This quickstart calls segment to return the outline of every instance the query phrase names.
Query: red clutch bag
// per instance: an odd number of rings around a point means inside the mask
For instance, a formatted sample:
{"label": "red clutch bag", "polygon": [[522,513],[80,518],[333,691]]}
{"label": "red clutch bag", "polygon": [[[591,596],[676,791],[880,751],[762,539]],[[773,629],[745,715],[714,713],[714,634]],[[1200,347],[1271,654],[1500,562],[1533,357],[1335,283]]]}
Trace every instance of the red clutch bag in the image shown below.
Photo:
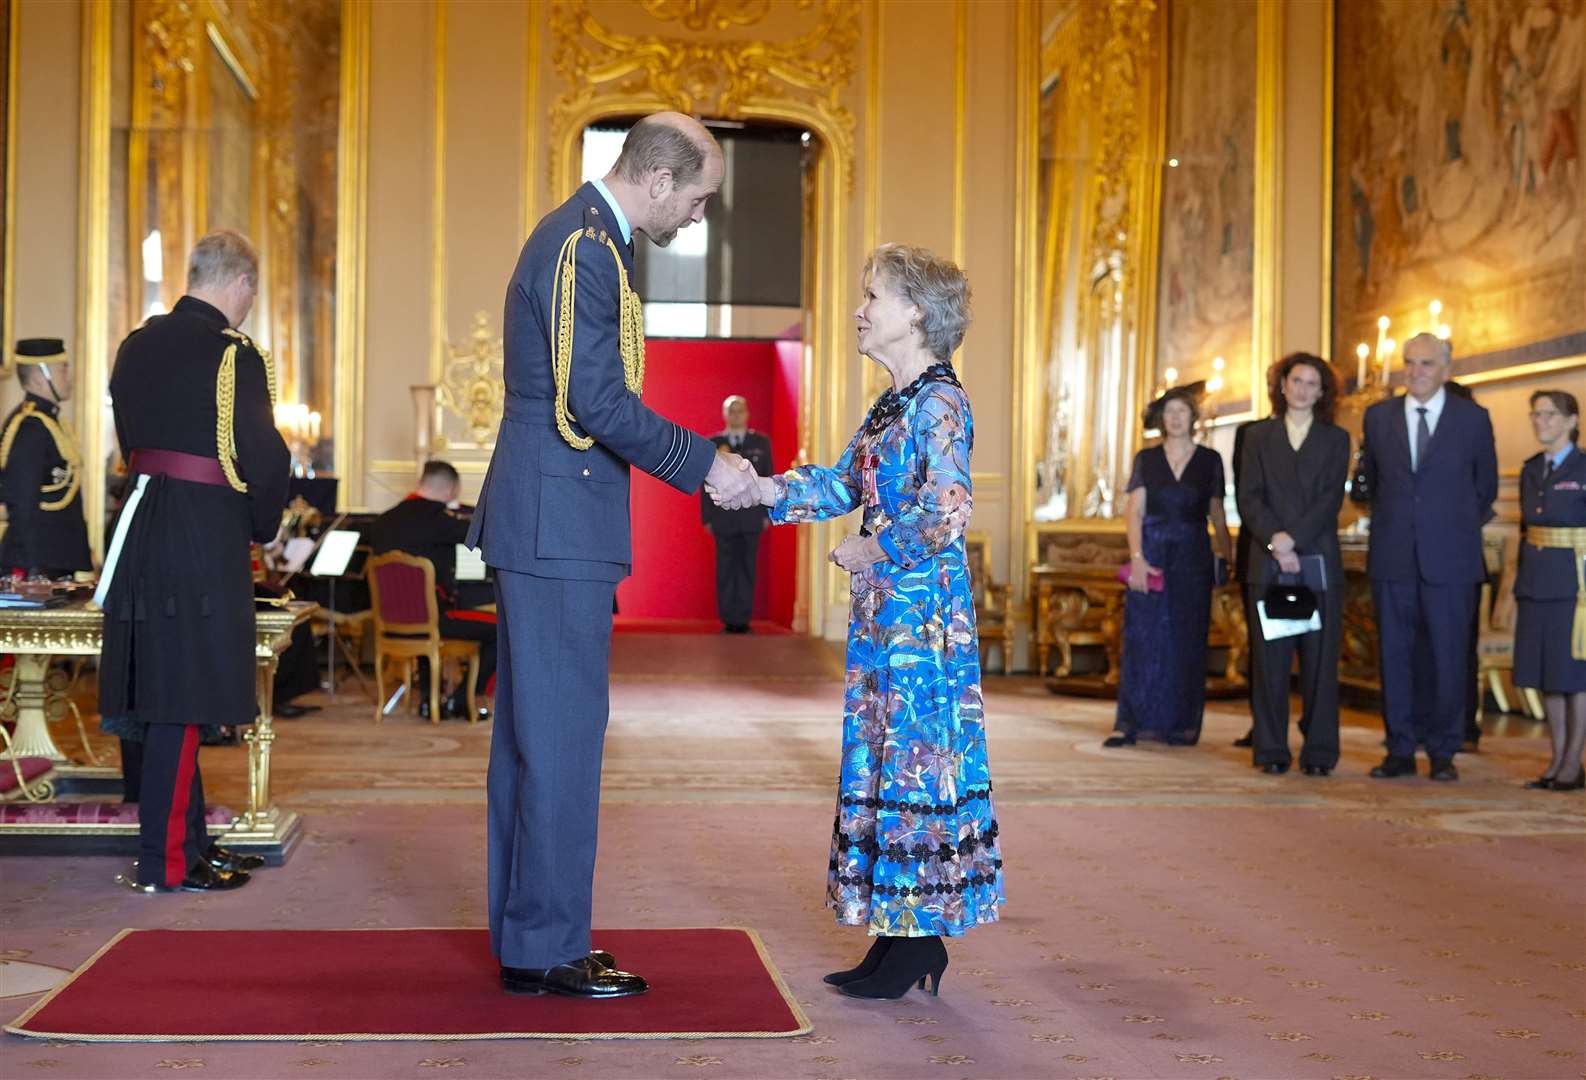
{"label": "red clutch bag", "polygon": [[[1162,592],[1166,586],[1163,574],[1159,571],[1151,571],[1148,575],[1148,591],[1153,592]],[[1129,582],[1131,571],[1131,563],[1126,562],[1120,566],[1115,576],[1119,582],[1127,586]]]}

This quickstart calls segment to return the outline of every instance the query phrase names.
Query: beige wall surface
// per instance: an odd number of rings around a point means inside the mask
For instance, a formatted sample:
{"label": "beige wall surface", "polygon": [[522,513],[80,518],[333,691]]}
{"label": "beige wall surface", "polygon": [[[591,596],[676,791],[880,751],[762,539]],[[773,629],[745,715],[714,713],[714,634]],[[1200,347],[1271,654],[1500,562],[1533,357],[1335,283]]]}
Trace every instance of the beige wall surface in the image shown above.
{"label": "beige wall surface", "polygon": [[[18,7],[19,30],[16,153],[15,233],[14,336],[64,338],[69,355],[76,355],[77,318],[78,152],[80,73],[79,4],[70,0],[22,0]],[[7,412],[21,396],[14,379],[6,379],[0,391],[0,410]]]}

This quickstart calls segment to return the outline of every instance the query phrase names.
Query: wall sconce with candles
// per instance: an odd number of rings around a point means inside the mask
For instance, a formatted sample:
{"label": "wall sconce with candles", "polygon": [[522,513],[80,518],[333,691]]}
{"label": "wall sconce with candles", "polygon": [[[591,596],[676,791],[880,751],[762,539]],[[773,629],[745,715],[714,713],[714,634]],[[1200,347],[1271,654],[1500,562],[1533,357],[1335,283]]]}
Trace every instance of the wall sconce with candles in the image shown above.
{"label": "wall sconce with candles", "polygon": [[[1389,332],[1393,322],[1385,313],[1377,321],[1377,334],[1375,347],[1363,342],[1356,345],[1357,368],[1356,393],[1374,388],[1385,392],[1390,384],[1392,358],[1400,344]],[[1432,333],[1443,341],[1451,340],[1451,325],[1442,319],[1444,307],[1440,300],[1434,299],[1428,305],[1429,322],[1411,332],[1409,336],[1419,333]]]}
{"label": "wall sconce with candles", "polygon": [[311,410],[305,403],[278,403],[274,408],[274,423],[288,446],[291,454],[293,476],[311,478],[315,476],[311,452],[320,440],[321,413]]}

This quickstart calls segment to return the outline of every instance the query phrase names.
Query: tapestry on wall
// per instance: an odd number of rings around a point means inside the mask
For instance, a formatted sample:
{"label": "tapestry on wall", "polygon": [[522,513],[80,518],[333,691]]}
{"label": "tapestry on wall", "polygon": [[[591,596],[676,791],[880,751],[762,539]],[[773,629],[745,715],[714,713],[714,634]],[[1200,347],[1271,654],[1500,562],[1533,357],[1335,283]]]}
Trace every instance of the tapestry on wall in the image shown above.
{"label": "tapestry on wall", "polygon": [[1360,0],[1337,6],[1336,39],[1333,276],[1333,355],[1352,356],[1360,342],[1376,350],[1381,316],[1390,318],[1386,335],[1401,343],[1417,332],[1445,327],[1455,346],[1456,375],[1586,354],[1586,177],[1582,176],[1583,55],[1586,51],[1586,0]]}
{"label": "tapestry on wall", "polygon": [[1238,412],[1250,407],[1253,298],[1257,22],[1254,3],[1214,0],[1174,0],[1169,9],[1167,122],[1161,212],[1158,330],[1154,379],[1158,387],[1206,379],[1212,392],[1209,403],[1216,412]]}

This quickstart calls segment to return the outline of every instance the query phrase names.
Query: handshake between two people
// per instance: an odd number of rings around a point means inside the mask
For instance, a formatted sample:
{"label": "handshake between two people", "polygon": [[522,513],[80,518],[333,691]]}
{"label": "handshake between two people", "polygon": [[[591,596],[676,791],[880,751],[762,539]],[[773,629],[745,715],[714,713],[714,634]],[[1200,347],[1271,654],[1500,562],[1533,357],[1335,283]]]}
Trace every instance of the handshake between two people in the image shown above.
{"label": "handshake between two people", "polygon": [[[718,452],[705,479],[705,490],[718,507],[730,510],[747,509],[758,505],[773,506],[777,499],[774,479],[759,476],[747,460],[736,454],[724,450]],[[828,559],[845,571],[856,573],[887,557],[877,540],[871,536],[849,535],[828,555]]]}
{"label": "handshake between two people", "polygon": [[760,477],[749,461],[736,454],[722,450],[716,454],[705,480],[706,492],[717,506],[729,510],[741,510],[760,505],[773,506],[776,500],[774,483],[769,477]]}

